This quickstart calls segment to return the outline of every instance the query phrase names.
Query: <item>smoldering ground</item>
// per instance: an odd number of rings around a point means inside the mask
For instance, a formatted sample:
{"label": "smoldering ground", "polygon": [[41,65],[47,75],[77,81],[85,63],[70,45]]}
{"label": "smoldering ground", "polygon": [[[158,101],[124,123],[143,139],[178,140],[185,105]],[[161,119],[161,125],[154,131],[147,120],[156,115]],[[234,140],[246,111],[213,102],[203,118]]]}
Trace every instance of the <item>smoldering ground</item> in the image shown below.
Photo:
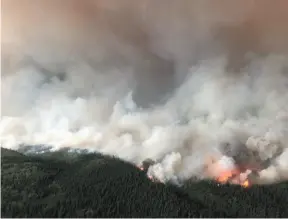
{"label": "smoldering ground", "polygon": [[25,145],[49,145],[55,150],[65,147],[91,149],[102,153],[111,154],[137,164],[148,158],[158,161],[150,170],[164,181],[180,181],[194,176],[202,178],[205,161],[208,156],[220,157],[224,154],[233,157],[235,161],[249,165],[259,165],[260,182],[272,182],[287,179],[288,173],[287,153],[288,85],[287,70],[288,28],[286,24],[288,16],[288,3],[284,0],[209,1],[201,0],[174,1],[170,0],[144,1],[88,0],[84,1],[70,0],[2,0],[2,27],[1,36],[2,56],[1,111],[2,117],[0,127],[2,147],[18,149]]}

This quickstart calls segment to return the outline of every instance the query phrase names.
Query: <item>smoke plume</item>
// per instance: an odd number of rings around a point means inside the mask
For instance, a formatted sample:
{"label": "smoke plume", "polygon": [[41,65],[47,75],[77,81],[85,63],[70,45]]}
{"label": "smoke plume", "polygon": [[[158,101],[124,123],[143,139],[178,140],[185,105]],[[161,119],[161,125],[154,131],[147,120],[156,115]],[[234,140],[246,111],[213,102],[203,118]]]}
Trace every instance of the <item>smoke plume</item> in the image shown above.
{"label": "smoke plume", "polygon": [[[242,1],[220,0],[157,0],[84,0],[2,0],[1,44],[2,48],[1,118],[0,129],[1,146],[18,150],[25,145],[46,145],[55,150],[65,147],[87,149],[114,155],[138,165],[147,158],[157,161],[148,171],[163,181],[179,182],[193,177],[200,178],[208,177],[202,173],[210,156],[229,166],[234,165],[258,166],[259,183],[269,183],[288,179],[288,31],[288,2],[284,0],[250,0]],[[218,173],[215,165],[210,172]]]}

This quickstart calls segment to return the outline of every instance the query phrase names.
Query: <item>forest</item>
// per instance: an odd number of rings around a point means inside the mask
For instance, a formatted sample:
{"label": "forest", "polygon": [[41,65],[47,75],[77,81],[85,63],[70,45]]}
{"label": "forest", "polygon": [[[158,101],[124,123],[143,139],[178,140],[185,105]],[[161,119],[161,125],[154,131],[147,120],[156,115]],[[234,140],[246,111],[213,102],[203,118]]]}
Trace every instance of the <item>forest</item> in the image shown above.
{"label": "forest", "polygon": [[284,182],[271,185],[259,186],[255,185],[250,188],[244,188],[234,185],[220,185],[214,182],[207,181],[195,182],[190,181],[179,187],[169,184],[154,182],[147,178],[146,174],[131,164],[116,158],[99,154],[68,152],[64,150],[56,152],[48,152],[40,154],[23,153],[1,148],[1,162],[2,204],[1,213],[2,217],[136,217],[288,217],[288,210],[286,206],[288,202],[288,183]]}

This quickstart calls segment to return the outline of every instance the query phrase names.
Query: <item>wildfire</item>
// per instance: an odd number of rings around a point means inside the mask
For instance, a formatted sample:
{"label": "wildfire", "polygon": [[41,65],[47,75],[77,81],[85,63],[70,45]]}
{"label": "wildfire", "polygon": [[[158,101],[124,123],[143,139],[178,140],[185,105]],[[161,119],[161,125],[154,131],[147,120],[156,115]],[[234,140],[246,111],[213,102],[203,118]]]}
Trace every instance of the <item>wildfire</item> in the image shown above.
{"label": "wildfire", "polygon": [[218,178],[216,178],[216,181],[222,184],[224,184],[228,183],[241,185],[242,187],[247,188],[251,186],[251,184],[248,178],[248,173],[249,175],[250,171],[247,171],[243,173],[239,173],[239,172],[235,170],[233,171],[228,171],[222,172]]}
{"label": "wildfire", "polygon": [[231,158],[223,156],[219,158],[218,159],[214,157],[208,157],[207,161],[206,172],[207,176],[213,179],[222,184],[226,184],[227,183],[240,185],[243,187],[247,188],[251,186],[251,183],[248,177],[252,170],[244,168],[247,169],[244,171],[240,169],[239,168],[234,162]]}
{"label": "wildfire", "polygon": [[250,187],[250,183],[248,179],[244,181],[241,185],[246,188]]}
{"label": "wildfire", "polygon": [[[153,177],[147,174],[147,176],[150,180],[154,182],[155,180]],[[138,166],[138,169],[142,170],[140,171],[145,171],[145,168],[142,166]]]}
{"label": "wildfire", "polygon": [[229,179],[233,177],[233,173],[231,172],[226,171],[226,172],[221,173],[220,175],[216,180],[220,183],[227,183]]}
{"label": "wildfire", "polygon": [[[224,184],[230,183],[231,184],[241,185],[242,187],[247,188],[251,186],[251,183],[248,177],[251,172],[252,172],[249,168],[244,171],[238,167],[238,166],[233,163],[229,163],[229,159],[225,158],[224,160],[222,156],[222,159],[209,159],[207,163],[206,172],[207,176],[211,179],[213,179],[219,183]],[[159,181],[152,176],[151,176],[147,173],[148,169],[152,162],[149,160],[137,166],[141,171],[144,171],[149,179],[154,182]]]}

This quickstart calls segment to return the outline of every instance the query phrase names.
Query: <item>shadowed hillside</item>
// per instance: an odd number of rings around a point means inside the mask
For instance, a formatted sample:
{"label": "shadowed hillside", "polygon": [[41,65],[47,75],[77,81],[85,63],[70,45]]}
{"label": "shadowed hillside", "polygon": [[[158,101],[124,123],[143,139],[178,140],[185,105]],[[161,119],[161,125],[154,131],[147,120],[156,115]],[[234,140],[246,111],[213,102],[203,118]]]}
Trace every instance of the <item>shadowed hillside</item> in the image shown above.
{"label": "shadowed hillside", "polygon": [[80,155],[64,152],[47,153],[40,156],[26,155],[1,148],[2,200],[2,217],[9,217],[261,217],[288,217],[288,211],[284,204],[288,202],[288,183],[260,187],[256,186],[249,189],[240,188],[236,186],[221,186],[210,182],[186,183],[182,189],[172,186],[151,182],[144,174],[132,165],[117,159],[96,154],[85,154]]}

